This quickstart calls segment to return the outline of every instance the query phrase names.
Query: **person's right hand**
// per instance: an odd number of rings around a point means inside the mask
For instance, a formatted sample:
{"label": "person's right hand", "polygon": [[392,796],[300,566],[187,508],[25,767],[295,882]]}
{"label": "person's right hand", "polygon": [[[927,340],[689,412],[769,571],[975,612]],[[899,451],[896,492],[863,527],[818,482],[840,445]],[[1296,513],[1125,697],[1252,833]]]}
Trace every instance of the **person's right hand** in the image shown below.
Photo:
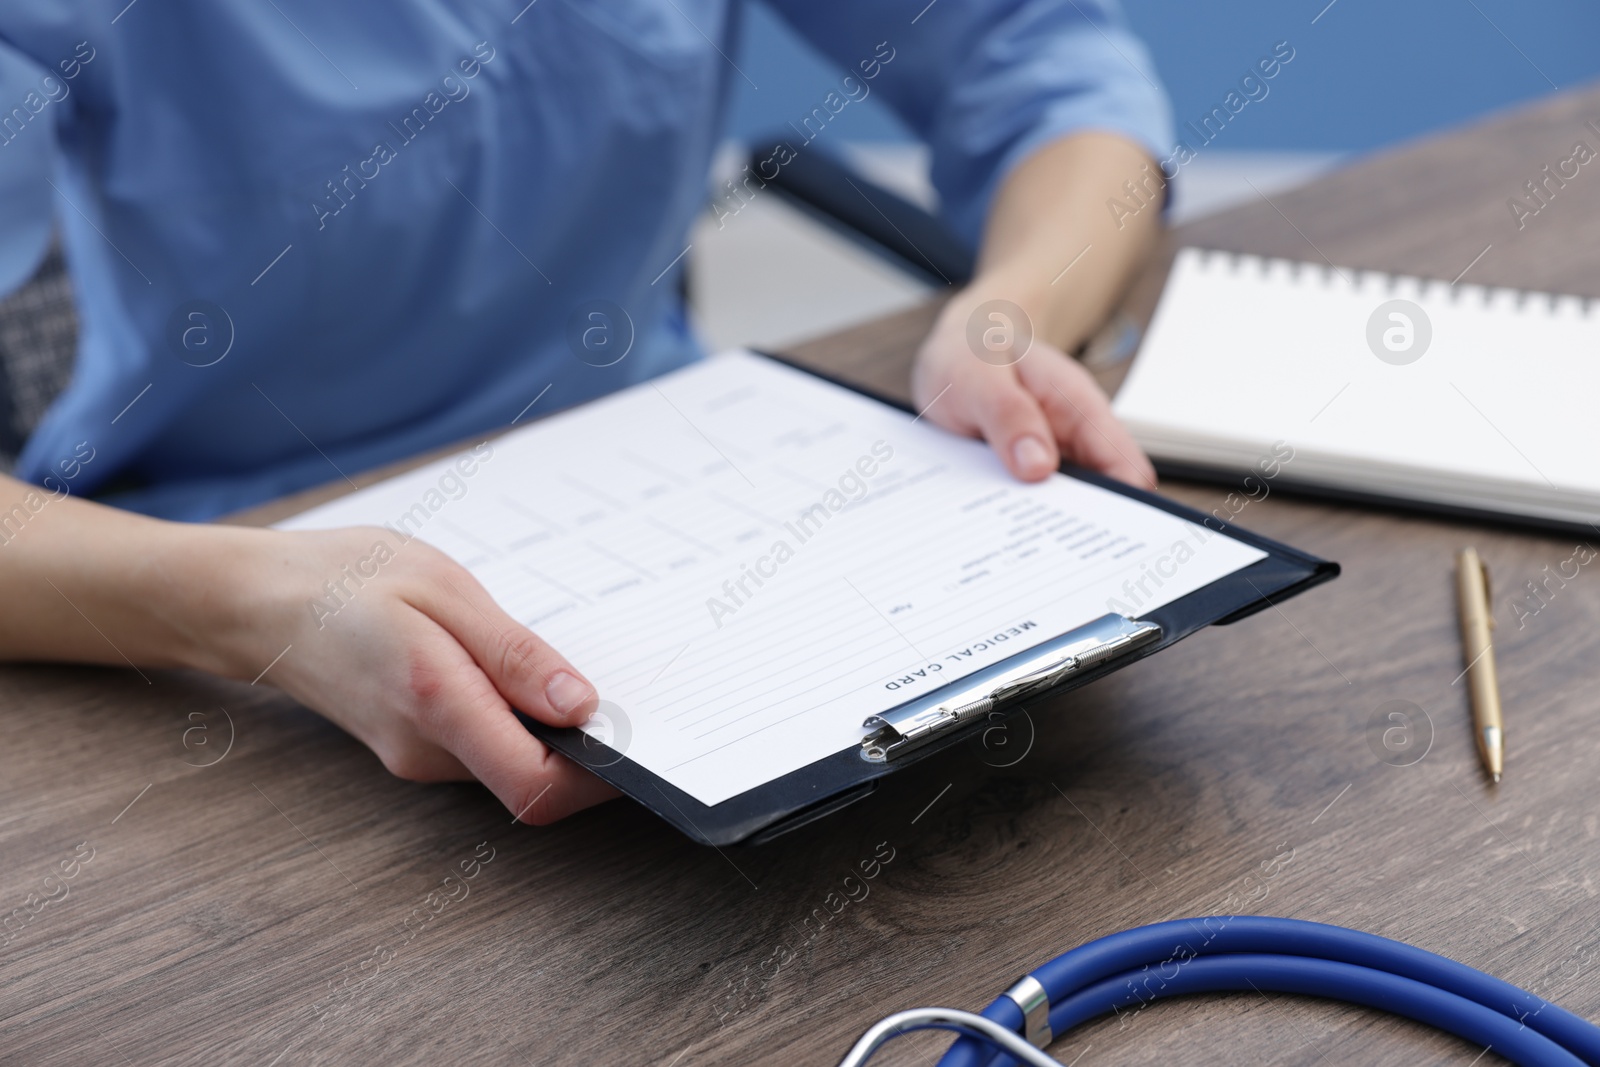
{"label": "person's right hand", "polygon": [[[594,711],[598,699],[593,685],[546,643],[505,613],[466,569],[419,539],[404,543],[390,529],[360,527],[316,532],[236,530],[232,539],[245,556],[226,562],[222,573],[195,576],[217,590],[205,612],[208,632],[190,634],[205,669],[243,680],[261,677],[354,735],[376,753],[388,770],[405,779],[428,782],[476,778],[490,788],[512,814],[540,825],[617,795],[610,785],[541,744],[512,714],[512,707],[553,726],[579,725]],[[334,599],[325,582],[345,589]]]}

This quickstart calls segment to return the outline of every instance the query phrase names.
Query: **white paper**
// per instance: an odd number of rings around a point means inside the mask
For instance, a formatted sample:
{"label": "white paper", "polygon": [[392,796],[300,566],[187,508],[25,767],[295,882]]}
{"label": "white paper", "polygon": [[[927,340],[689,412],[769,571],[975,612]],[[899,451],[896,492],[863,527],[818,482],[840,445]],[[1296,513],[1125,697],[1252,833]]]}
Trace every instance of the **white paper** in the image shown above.
{"label": "white paper", "polygon": [[1258,560],[1265,553],[1127,498],[1060,475],[1032,486],[1015,482],[983,444],[947,434],[911,416],[761,357],[732,352],[502,436],[470,463],[471,476],[444,460],[281,522],[286,530],[383,523],[425,539],[466,565],[510,614],[531,627],[597,684],[609,722],[591,728],[636,762],[706,804],[715,804],[860,742],[863,720],[1116,609],[1139,615]]}
{"label": "white paper", "polygon": [[[1156,458],[1243,470],[1283,442],[1294,449],[1284,479],[1586,523],[1600,514],[1600,473],[1587,440],[1600,380],[1600,313],[1579,299],[1260,258],[1185,250],[1180,254],[1145,343],[1113,407],[1143,446]],[[1426,338],[1411,363],[1382,360],[1368,335],[1373,322],[1411,330],[1398,336],[1412,345]],[[1397,299],[1412,302],[1403,319],[1389,319],[1385,307]]]}

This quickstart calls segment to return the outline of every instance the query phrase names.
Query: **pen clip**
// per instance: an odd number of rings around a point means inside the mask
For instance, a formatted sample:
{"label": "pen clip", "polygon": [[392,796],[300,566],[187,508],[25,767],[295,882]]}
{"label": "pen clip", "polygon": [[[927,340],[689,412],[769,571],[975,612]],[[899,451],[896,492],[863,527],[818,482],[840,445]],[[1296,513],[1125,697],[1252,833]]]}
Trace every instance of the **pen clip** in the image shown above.
{"label": "pen clip", "polygon": [[1489,629],[1493,629],[1497,626],[1495,616],[1492,606],[1492,597],[1490,571],[1486,562],[1480,557],[1479,561],[1484,589],[1484,605],[1487,625]]}

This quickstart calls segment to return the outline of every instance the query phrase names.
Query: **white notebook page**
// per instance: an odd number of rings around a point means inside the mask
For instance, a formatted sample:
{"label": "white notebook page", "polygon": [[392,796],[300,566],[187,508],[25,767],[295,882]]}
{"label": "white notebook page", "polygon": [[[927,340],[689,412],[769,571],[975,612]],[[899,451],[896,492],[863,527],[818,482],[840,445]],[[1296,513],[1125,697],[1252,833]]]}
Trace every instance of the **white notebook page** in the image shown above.
{"label": "white notebook page", "polygon": [[[1600,492],[1600,469],[1589,446],[1600,382],[1600,317],[1580,298],[1508,290],[1188,249],[1180,252],[1150,331],[1113,408],[1156,458],[1246,467],[1280,440],[1294,447],[1288,478],[1367,488],[1401,488],[1445,501],[1478,499],[1536,513],[1582,515]],[[1379,358],[1368,339],[1369,324],[1388,301],[1412,300],[1426,318],[1429,341],[1414,362],[1396,363]]]}
{"label": "white notebook page", "polygon": [[982,443],[957,438],[911,416],[762,357],[732,352],[503,435],[464,477],[444,460],[279,523],[285,530],[388,523],[433,544],[468,567],[510,615],[530,626],[597,684],[610,724],[594,730],[636,762],[706,804],[715,804],[860,742],[864,719],[1116,609],[1140,615],[1264,557],[1263,552],[1127,498],[1063,476],[1030,486],[1016,483]]}

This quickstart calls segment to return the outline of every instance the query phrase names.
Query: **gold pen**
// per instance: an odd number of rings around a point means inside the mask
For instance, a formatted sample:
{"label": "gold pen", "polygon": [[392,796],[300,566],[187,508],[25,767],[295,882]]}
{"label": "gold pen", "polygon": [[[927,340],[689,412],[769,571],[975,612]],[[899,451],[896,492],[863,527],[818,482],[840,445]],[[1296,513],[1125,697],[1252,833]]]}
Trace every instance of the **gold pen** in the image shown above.
{"label": "gold pen", "polygon": [[1474,548],[1469,547],[1459,552],[1457,558],[1457,584],[1461,632],[1472,708],[1474,736],[1483,765],[1496,783],[1500,782],[1503,770],[1503,725],[1491,633],[1494,623],[1490,602],[1488,570]]}

